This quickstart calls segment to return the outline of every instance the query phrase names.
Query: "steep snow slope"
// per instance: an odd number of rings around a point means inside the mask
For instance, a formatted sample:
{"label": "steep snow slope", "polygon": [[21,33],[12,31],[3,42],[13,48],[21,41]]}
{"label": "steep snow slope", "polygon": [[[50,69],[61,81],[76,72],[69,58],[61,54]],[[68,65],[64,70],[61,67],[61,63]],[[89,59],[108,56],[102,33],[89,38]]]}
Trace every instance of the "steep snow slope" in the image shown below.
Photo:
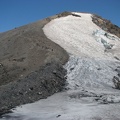
{"label": "steep snow slope", "polygon": [[[75,13],[77,14],[81,16],[82,17],[77,17],[70,15],[66,17],[62,17],[58,19],[56,19],[47,24],[43,29],[47,37],[53,41],[60,45],[64,48],[70,53],[78,56],[97,57],[104,59],[104,58],[108,58],[112,57],[110,52],[106,53],[103,51],[105,50],[103,44],[99,44],[95,39],[94,33],[96,30],[100,30],[102,31],[99,27],[92,22],[91,14],[79,13]],[[109,44],[113,44],[113,41],[115,46],[119,40],[120,39],[116,39],[114,40],[110,40],[109,43]],[[101,38],[105,38],[105,42],[107,38],[103,35],[101,33]],[[116,40],[116,42],[114,42],[115,40]]]}
{"label": "steep snow slope", "polygon": [[102,30],[92,22],[91,14],[79,13],[73,13],[79,15],[78,17],[70,15],[66,17],[55,19],[48,23],[43,29],[46,36],[50,39],[64,48],[70,54],[70,58],[67,64],[64,66],[67,70],[67,81],[68,85],[66,87],[68,90],[64,92],[56,94],[44,100],[41,100],[35,103],[31,104],[24,105],[13,110],[14,113],[8,115],[1,119],[2,120],[8,119],[11,120],[17,119],[28,120],[34,119],[35,120],[57,120],[55,119],[62,120],[120,120],[120,113],[119,115],[120,107],[120,91],[113,88],[114,86],[112,81],[115,75],[119,79],[118,73],[116,69],[120,68],[120,61],[115,59],[115,58],[119,59],[119,54],[120,39],[117,37]]}

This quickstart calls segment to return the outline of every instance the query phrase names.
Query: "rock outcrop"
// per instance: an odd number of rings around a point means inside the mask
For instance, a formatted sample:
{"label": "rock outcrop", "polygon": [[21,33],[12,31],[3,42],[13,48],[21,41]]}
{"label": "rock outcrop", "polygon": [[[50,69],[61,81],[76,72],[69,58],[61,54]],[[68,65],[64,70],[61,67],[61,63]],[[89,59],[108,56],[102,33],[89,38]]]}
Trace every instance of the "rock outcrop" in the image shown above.
{"label": "rock outcrop", "polygon": [[94,14],[92,18],[92,21],[101,28],[107,32],[108,32],[115,35],[120,38],[120,28],[116,25],[112,24],[110,20],[105,19],[99,16]]}

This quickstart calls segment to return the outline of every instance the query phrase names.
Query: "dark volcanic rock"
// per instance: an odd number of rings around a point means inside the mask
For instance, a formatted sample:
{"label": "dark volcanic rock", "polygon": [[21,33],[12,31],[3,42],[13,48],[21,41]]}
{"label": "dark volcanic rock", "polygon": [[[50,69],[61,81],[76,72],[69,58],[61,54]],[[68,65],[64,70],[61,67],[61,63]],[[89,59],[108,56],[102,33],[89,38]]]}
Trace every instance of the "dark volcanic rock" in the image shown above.
{"label": "dark volcanic rock", "polygon": [[[38,70],[29,74],[28,76],[23,79],[18,80],[10,83],[6,85],[0,87],[0,114],[2,114],[9,111],[10,109],[15,107],[26,103],[30,103],[36,101],[40,99],[46,98],[51,95],[57,92],[58,92],[62,91],[65,85],[65,79],[66,71],[62,66],[62,65],[55,63],[49,63],[51,64],[46,64],[46,65],[42,67]],[[54,72],[55,71],[57,72]]]}

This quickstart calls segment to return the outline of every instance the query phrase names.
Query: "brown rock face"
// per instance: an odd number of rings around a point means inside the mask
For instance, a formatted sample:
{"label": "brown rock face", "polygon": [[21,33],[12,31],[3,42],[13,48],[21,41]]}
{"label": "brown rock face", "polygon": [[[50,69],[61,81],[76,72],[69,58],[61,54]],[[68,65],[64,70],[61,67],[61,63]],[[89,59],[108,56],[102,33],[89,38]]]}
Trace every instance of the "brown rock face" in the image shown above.
{"label": "brown rock face", "polygon": [[94,14],[92,18],[92,21],[101,28],[106,31],[115,35],[120,38],[120,28],[116,25],[112,24],[109,20],[103,19],[103,18],[99,16]]}

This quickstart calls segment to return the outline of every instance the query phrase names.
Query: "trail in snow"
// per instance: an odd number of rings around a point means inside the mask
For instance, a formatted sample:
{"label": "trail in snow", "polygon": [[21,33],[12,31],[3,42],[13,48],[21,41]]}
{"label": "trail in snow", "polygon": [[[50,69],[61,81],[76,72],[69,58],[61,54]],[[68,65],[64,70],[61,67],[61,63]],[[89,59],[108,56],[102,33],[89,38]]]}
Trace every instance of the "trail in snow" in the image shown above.
{"label": "trail in snow", "polygon": [[82,17],[68,16],[53,20],[44,27],[43,29],[48,38],[60,45],[70,53],[70,58],[67,64],[64,66],[67,70],[67,81],[68,85],[66,86],[68,90],[61,93],[58,93],[52,96],[34,103],[25,105],[18,107],[14,110],[12,114],[8,114],[0,120],[17,120],[15,119],[22,120],[60,120],[120,120],[120,113],[119,115],[120,107],[120,91],[115,89],[112,80],[114,76],[119,77],[117,72],[115,70],[119,65],[120,67],[120,62],[114,59],[114,52],[105,52],[105,45],[109,45],[114,44],[111,50],[119,50],[120,41],[117,37],[107,33],[107,37],[104,32],[97,26],[93,23],[91,18],[91,14],[75,13],[80,15]]}

